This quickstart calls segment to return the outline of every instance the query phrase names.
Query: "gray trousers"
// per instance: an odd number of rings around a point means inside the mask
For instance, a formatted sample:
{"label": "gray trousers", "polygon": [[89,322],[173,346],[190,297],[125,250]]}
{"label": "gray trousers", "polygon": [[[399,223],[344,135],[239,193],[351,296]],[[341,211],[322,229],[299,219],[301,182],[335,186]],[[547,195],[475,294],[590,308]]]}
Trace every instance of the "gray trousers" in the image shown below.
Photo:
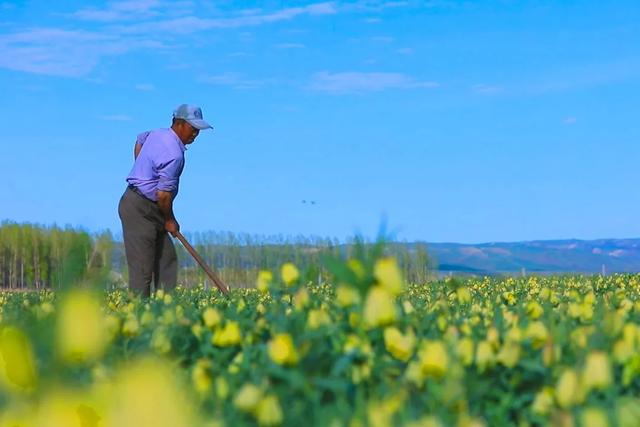
{"label": "gray trousers", "polygon": [[150,296],[152,280],[156,290],[161,289],[169,291],[175,288],[177,281],[177,255],[172,241],[164,226],[164,218],[157,204],[128,188],[120,199],[118,210],[122,225],[124,242],[129,274],[129,284],[131,290],[146,297]]}

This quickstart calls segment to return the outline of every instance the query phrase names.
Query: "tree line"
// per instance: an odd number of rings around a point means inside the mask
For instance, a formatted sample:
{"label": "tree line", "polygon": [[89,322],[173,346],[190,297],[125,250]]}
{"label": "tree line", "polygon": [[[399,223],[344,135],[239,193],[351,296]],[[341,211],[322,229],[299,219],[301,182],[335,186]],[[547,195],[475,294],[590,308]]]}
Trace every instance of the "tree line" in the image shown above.
{"label": "tree line", "polygon": [[14,290],[27,289],[60,288],[86,280],[107,276],[111,271],[111,259],[114,245],[112,236],[108,231],[93,235],[85,231],[68,227],[63,228],[56,226],[49,227],[31,224],[19,224],[6,221],[0,224],[0,287]]}
{"label": "tree line", "polygon": [[[104,286],[125,286],[127,281],[127,264],[122,242],[115,240],[110,232],[92,233],[77,228],[3,222],[0,226],[0,287],[11,289],[27,289],[60,288],[88,281]],[[269,270],[277,272],[282,264],[293,261],[308,281],[330,281],[330,275],[322,263],[325,257],[351,258],[357,244],[356,239],[344,242],[337,239],[301,236],[263,236],[240,233],[212,232],[185,233],[187,238],[203,258],[225,282],[234,287],[253,287],[259,270]],[[434,266],[424,244],[388,242],[385,249],[388,254],[396,257],[407,281],[414,283],[424,283],[434,275]],[[202,283],[207,285],[205,274],[180,244],[175,242],[180,266],[178,282],[188,287]],[[366,245],[373,242],[360,242]]]}

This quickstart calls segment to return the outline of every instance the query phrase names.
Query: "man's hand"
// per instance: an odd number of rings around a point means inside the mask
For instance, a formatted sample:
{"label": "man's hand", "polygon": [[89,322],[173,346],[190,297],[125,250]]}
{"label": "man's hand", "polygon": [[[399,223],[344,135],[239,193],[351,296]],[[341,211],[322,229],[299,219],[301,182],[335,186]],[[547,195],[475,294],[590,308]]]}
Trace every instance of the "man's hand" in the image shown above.
{"label": "man's hand", "polygon": [[178,223],[175,219],[170,219],[165,221],[165,227],[166,231],[170,233],[173,237],[176,237],[176,233],[180,230],[180,227]]}
{"label": "man's hand", "polygon": [[165,221],[165,230],[175,237],[180,228],[178,222],[177,222],[173,213],[172,202],[173,204],[173,194],[170,192],[161,191],[157,191],[157,195],[158,199],[157,203],[164,217]]}

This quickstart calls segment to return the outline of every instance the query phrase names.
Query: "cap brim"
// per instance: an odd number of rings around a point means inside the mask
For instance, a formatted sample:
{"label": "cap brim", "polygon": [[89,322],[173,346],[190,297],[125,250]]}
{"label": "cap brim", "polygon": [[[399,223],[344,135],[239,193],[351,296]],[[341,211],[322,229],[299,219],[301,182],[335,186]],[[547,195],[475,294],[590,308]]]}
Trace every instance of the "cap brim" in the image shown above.
{"label": "cap brim", "polygon": [[213,128],[210,124],[203,120],[200,120],[196,119],[194,120],[187,120],[188,123],[194,127],[199,130],[209,129],[213,129]]}

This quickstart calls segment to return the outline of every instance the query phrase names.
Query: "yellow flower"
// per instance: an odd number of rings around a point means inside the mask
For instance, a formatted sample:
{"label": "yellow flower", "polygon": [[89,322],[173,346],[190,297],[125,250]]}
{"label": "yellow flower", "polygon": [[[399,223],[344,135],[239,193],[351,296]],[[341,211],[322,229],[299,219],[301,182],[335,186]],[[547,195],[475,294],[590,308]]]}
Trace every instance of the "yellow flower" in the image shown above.
{"label": "yellow flower", "polygon": [[307,327],[312,330],[331,324],[331,318],[325,310],[321,309],[316,309],[308,311]]}
{"label": "yellow flower", "polygon": [[495,362],[495,357],[493,348],[488,341],[482,341],[477,345],[476,356],[476,363],[479,372],[484,372],[487,368],[492,366]]}
{"label": "yellow flower", "polygon": [[403,306],[404,313],[408,315],[414,312],[415,310],[413,306],[409,300],[404,300],[402,303],[402,308]]}
{"label": "yellow flower", "polygon": [[140,325],[135,315],[130,314],[125,321],[122,328],[122,332],[125,337],[134,337],[140,334]]}
{"label": "yellow flower", "polygon": [[474,343],[472,339],[465,337],[460,340],[457,345],[457,353],[460,360],[464,366],[469,366],[473,362],[474,352]]}
{"label": "yellow flower", "polygon": [[10,405],[3,409],[2,413],[0,413],[0,427],[31,427],[33,424],[33,414],[29,414],[28,409],[17,405]]}
{"label": "yellow flower", "polygon": [[497,355],[497,361],[508,368],[512,368],[519,362],[521,349],[519,344],[511,341],[506,341],[503,345]]}
{"label": "yellow flower", "polygon": [[299,272],[296,266],[292,263],[284,263],[281,268],[281,276],[283,281],[287,286],[291,286],[294,282],[298,280],[299,276]]}
{"label": "yellow flower", "polygon": [[632,346],[636,344],[640,338],[640,331],[636,325],[632,323],[628,323],[624,325],[622,332],[623,338],[627,342]]}
{"label": "yellow flower", "polygon": [[244,384],[235,397],[233,403],[236,408],[242,411],[247,412],[253,412],[257,408],[258,404],[262,398],[263,394],[260,388],[252,384]]}
{"label": "yellow flower", "polygon": [[456,290],[456,295],[459,303],[462,304],[467,304],[471,302],[472,296],[470,290],[466,287],[461,287]]}
{"label": "yellow flower", "polygon": [[293,303],[297,310],[302,310],[309,304],[310,300],[309,292],[308,292],[306,288],[302,288],[294,295],[293,299]]}
{"label": "yellow flower", "polygon": [[172,369],[169,365],[155,360],[145,359],[134,363],[124,370],[117,379],[115,389],[110,395],[111,409],[105,420],[101,420],[101,427],[139,426],[168,427],[198,425],[193,415],[195,410],[179,383],[174,377]]}
{"label": "yellow flower", "polygon": [[529,324],[527,328],[525,333],[525,337],[530,340],[533,348],[538,349],[542,347],[546,342],[548,338],[548,332],[545,326],[542,322],[538,321],[534,321]]}
{"label": "yellow flower", "polygon": [[570,332],[570,337],[571,341],[577,346],[582,348],[586,347],[588,342],[589,336],[592,332],[589,328],[583,327],[579,327]]}
{"label": "yellow flower", "polygon": [[366,298],[364,309],[364,321],[367,326],[372,327],[385,326],[394,322],[396,318],[396,309],[393,295],[387,290],[380,286],[374,286],[369,291]]}
{"label": "yellow flower", "polygon": [[215,383],[215,388],[216,396],[221,400],[226,400],[229,394],[229,387],[228,383],[224,377],[220,376],[216,378]]}
{"label": "yellow flower", "polygon": [[518,342],[522,341],[522,333],[521,329],[516,326],[514,326],[508,330],[505,336],[505,341]]}
{"label": "yellow flower", "polygon": [[359,351],[365,355],[372,355],[372,349],[370,343],[367,341],[362,339],[358,336],[353,334],[349,334],[346,338],[346,340],[343,346],[343,352],[348,354],[353,351]]}
{"label": "yellow flower", "polygon": [[152,310],[145,310],[143,314],[141,315],[140,322],[142,326],[148,326],[152,324],[154,320],[154,314],[150,311]]}
{"label": "yellow flower", "polygon": [[552,292],[551,291],[549,288],[545,287],[546,288],[541,289],[538,295],[539,295],[540,299],[544,301],[550,300],[549,299],[550,297]]}
{"label": "yellow flower", "polygon": [[104,317],[100,308],[100,304],[94,296],[85,290],[76,290],[66,296],[62,301],[58,320],[56,326],[57,345],[56,350],[63,359],[74,362],[84,362],[96,360],[101,356],[106,347],[108,339]]}
{"label": "yellow flower", "polygon": [[360,296],[357,290],[346,285],[341,285],[336,288],[336,301],[339,306],[344,307],[348,307],[357,304],[360,300]]}
{"label": "yellow flower", "polygon": [[240,366],[241,366],[244,359],[244,354],[243,352],[239,352],[232,360],[230,364],[229,363],[228,372],[233,375],[234,375],[240,372]]}
{"label": "yellow flower", "polygon": [[255,416],[260,426],[275,426],[281,424],[283,420],[283,413],[277,397],[274,395],[268,395],[259,400],[255,412]]}
{"label": "yellow flower", "polygon": [[211,372],[211,361],[207,359],[199,359],[195,364],[192,371],[192,381],[197,392],[202,394],[206,394],[211,388],[212,383]]}
{"label": "yellow flower", "polygon": [[425,376],[432,376],[440,379],[446,373],[448,365],[448,355],[444,344],[440,341],[426,341],[421,347],[418,354],[419,361],[422,372]]}
{"label": "yellow flower", "polygon": [[70,427],[96,426],[100,420],[104,417],[103,408],[99,408],[92,400],[86,396],[75,393],[65,390],[57,390],[49,390],[49,392],[40,404],[33,423],[39,427],[57,427],[61,426]]}
{"label": "yellow flower", "polygon": [[516,299],[515,295],[511,292],[504,292],[502,295],[502,297],[504,301],[507,305],[513,305],[516,303]]}
{"label": "yellow flower", "polygon": [[356,274],[357,278],[361,280],[365,277],[366,273],[365,269],[361,262],[357,259],[351,259],[347,260],[347,265],[351,271],[352,271]]}
{"label": "yellow flower", "polygon": [[612,375],[610,363],[606,353],[600,351],[596,351],[589,354],[586,359],[582,374],[582,383],[586,390],[587,391],[592,389],[603,390],[610,386],[612,382]]}
{"label": "yellow flower", "polygon": [[390,426],[394,424],[392,418],[394,414],[389,411],[385,407],[381,402],[374,401],[368,404],[367,413],[368,422],[367,426],[372,427],[385,427]]}
{"label": "yellow flower", "polygon": [[486,340],[492,345],[495,350],[499,347],[499,334],[498,330],[494,327],[493,326],[487,329]]}
{"label": "yellow flower", "polygon": [[163,355],[169,353],[171,349],[171,341],[167,335],[166,328],[161,326],[154,330],[151,339],[150,345],[158,354]]}
{"label": "yellow flower", "polygon": [[[414,421],[404,424],[404,427],[444,427],[444,425],[437,417],[433,416],[424,416],[418,420]],[[461,427],[470,427],[473,425],[459,423],[458,426]]]}
{"label": "yellow flower", "polygon": [[580,318],[583,322],[588,322],[592,320],[594,312],[593,306],[594,305],[586,303],[586,302],[581,305]]}
{"label": "yellow flower", "polygon": [[556,385],[555,392],[556,400],[561,408],[568,408],[577,403],[579,399],[578,392],[578,376],[574,369],[566,369],[560,377]]}
{"label": "yellow flower", "polygon": [[31,392],[36,386],[37,380],[35,362],[33,351],[28,338],[22,331],[14,327],[5,327],[0,334],[0,370],[3,378],[13,390]]}
{"label": "yellow flower", "polygon": [[222,318],[219,311],[212,307],[207,307],[202,314],[203,321],[205,326],[211,329],[215,328],[221,322]]}
{"label": "yellow flower", "polygon": [[191,330],[195,337],[199,340],[200,340],[202,336],[203,328],[202,324],[198,322],[199,323],[195,323],[191,326]]}
{"label": "yellow flower", "polygon": [[172,303],[173,299],[171,295],[169,294],[165,294],[163,297],[163,301],[165,305],[170,305]]}
{"label": "yellow flower", "polygon": [[212,337],[212,343],[217,346],[224,347],[232,346],[240,344],[242,337],[238,322],[232,321],[228,321],[225,326],[221,328],[219,327],[216,329]]}
{"label": "yellow flower", "polygon": [[624,339],[620,339],[615,342],[613,349],[613,353],[615,361],[621,364],[625,363],[628,360],[635,354],[634,350],[633,345]]}
{"label": "yellow flower", "polygon": [[409,360],[413,354],[416,340],[414,333],[410,330],[405,336],[395,327],[387,327],[384,331],[384,341],[386,349],[397,359],[405,362]]}
{"label": "yellow flower", "polygon": [[364,363],[352,365],[351,370],[351,379],[354,384],[359,384],[371,377],[372,364],[371,360],[367,359]]}
{"label": "yellow flower", "polygon": [[260,292],[265,293],[269,291],[269,286],[273,279],[273,275],[271,271],[263,270],[258,273],[258,275],[256,283],[256,287]]}
{"label": "yellow flower", "polygon": [[282,333],[276,335],[268,344],[268,353],[271,359],[276,363],[280,365],[295,365],[298,361],[298,355],[290,335],[286,333]]}
{"label": "yellow flower", "polygon": [[175,316],[173,310],[167,308],[163,310],[162,314],[160,317],[160,322],[162,325],[169,326],[173,325],[175,322]]}
{"label": "yellow flower", "polygon": [[424,374],[422,372],[422,368],[419,361],[413,361],[408,363],[404,376],[406,379],[417,387],[422,388],[425,378]]}
{"label": "yellow flower", "polygon": [[601,409],[593,407],[589,407],[584,409],[581,413],[580,419],[581,421],[581,427],[609,427],[609,423],[607,414]]}
{"label": "yellow flower", "polygon": [[532,412],[538,415],[546,415],[550,412],[553,407],[553,389],[549,387],[544,387],[541,391],[537,393],[534,399],[532,406]]}
{"label": "yellow flower", "polygon": [[526,311],[529,317],[530,318],[534,320],[538,319],[544,312],[544,311],[541,305],[536,301],[530,301],[527,305],[526,307]]}
{"label": "yellow flower", "polygon": [[390,293],[395,296],[399,295],[401,293],[403,286],[403,280],[395,258],[391,257],[377,259],[374,269],[374,275],[378,283],[378,285],[385,289]]}

